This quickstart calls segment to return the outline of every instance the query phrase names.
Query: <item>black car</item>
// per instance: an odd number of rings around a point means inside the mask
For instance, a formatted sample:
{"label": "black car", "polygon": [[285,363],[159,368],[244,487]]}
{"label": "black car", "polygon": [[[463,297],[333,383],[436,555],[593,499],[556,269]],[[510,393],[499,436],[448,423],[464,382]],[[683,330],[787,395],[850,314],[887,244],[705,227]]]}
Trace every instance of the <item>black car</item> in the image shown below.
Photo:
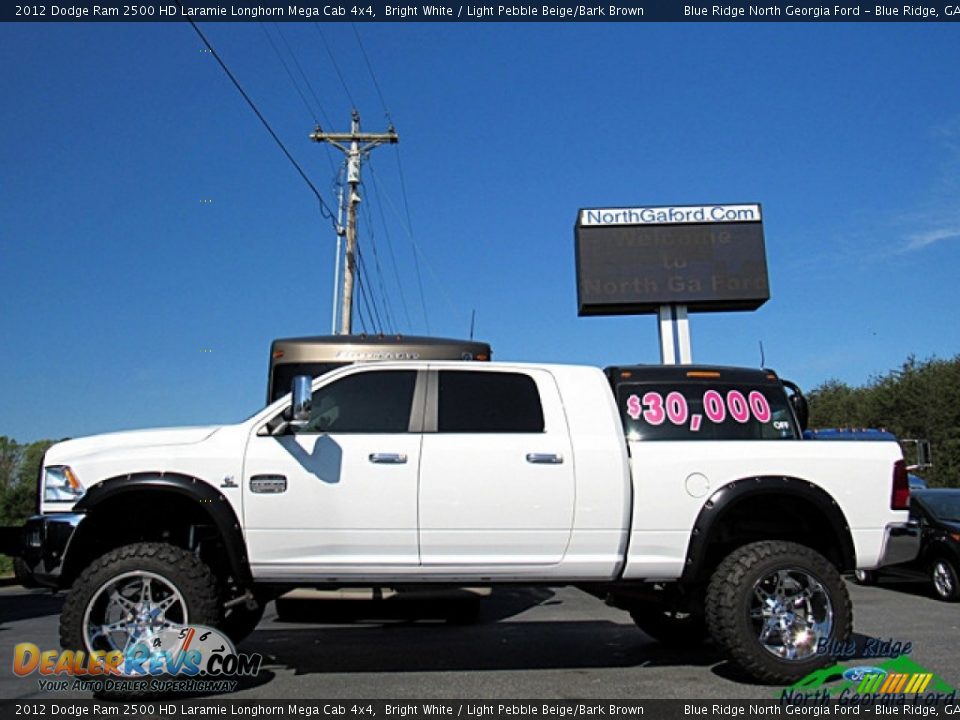
{"label": "black car", "polygon": [[935,595],[938,599],[954,602],[960,599],[960,489],[933,489],[911,490],[911,518],[919,523],[921,530],[921,543],[919,555],[914,561],[877,570],[857,570],[856,579],[859,584],[872,584],[877,581],[879,572],[914,577],[921,576],[931,584]]}

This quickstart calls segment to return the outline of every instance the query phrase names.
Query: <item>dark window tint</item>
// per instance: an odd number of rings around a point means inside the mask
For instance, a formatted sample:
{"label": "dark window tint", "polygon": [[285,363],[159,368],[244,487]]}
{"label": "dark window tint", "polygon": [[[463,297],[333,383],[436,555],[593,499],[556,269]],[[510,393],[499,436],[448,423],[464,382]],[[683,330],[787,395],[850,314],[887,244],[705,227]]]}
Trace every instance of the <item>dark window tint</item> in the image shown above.
{"label": "dark window tint", "polygon": [[313,393],[310,419],[307,425],[297,432],[364,433],[397,433],[408,432],[412,401],[416,380],[416,371],[383,371],[365,372],[349,376],[320,388]]}
{"label": "dark window tint", "polygon": [[544,431],[544,421],[539,394],[534,380],[526,375],[515,373],[440,371],[439,379],[438,432],[503,433],[531,433]]}
{"label": "dark window tint", "polygon": [[798,433],[785,393],[778,385],[713,382],[693,383],[623,383],[617,387],[617,398],[627,440],[735,440],[796,439]]}

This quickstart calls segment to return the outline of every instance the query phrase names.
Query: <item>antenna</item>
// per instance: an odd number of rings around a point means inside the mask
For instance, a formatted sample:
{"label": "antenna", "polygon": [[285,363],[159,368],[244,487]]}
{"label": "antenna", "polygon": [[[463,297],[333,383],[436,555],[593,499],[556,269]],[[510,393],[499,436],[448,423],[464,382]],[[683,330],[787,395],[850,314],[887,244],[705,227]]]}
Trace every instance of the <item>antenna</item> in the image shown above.
{"label": "antenna", "polygon": [[477,310],[473,309],[471,315],[471,319],[469,337],[471,341],[474,339],[474,335],[475,319],[476,311]]}
{"label": "antenna", "polygon": [[764,348],[762,340],[759,341],[760,354],[761,352],[760,366],[761,368],[765,367],[765,355]]}

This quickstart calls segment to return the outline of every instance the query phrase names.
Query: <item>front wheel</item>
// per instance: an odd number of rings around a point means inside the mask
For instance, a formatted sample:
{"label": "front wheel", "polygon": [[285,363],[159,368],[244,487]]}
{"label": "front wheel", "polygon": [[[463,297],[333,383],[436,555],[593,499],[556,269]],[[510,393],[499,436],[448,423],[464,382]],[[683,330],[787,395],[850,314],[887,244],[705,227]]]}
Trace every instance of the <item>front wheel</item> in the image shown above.
{"label": "front wheel", "polygon": [[838,572],[824,557],[808,547],[785,541],[763,541],[749,544],[735,550],[716,569],[709,584],[706,603],[708,628],[713,639],[731,660],[753,677],[766,683],[789,684],[830,663],[840,646],[847,641],[852,628],[852,608],[845,584]]}
{"label": "front wheel", "polygon": [[218,620],[218,594],[215,579],[209,567],[193,554],[178,547],[161,543],[137,543],[115,549],[98,558],[85,569],[75,581],[64,603],[60,626],[60,641],[64,648],[92,653],[98,651],[129,651],[142,642],[148,645],[165,630],[187,624],[213,626]]}
{"label": "front wheel", "polygon": [[929,572],[934,591],[938,599],[950,602],[955,602],[960,599],[960,583],[956,566],[948,558],[940,557],[934,559],[930,566]]}

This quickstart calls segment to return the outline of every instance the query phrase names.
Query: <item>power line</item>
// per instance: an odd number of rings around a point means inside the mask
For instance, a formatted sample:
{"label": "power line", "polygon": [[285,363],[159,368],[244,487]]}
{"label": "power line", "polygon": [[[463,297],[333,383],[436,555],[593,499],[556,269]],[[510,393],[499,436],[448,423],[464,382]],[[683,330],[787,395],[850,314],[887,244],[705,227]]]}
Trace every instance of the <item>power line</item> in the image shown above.
{"label": "power line", "polygon": [[324,46],[329,56],[335,71],[341,83],[353,110],[358,108],[352,97],[347,84],[332,51],[322,30],[317,22],[312,23],[322,39]]}
{"label": "power line", "polygon": [[323,106],[316,93],[311,82],[299,62],[296,55],[287,41],[282,31],[281,27],[278,23],[274,23],[277,32],[292,58],[300,74],[323,117],[325,122],[329,127],[332,123],[324,111]]}
{"label": "power line", "polygon": [[[426,326],[427,334],[430,333],[429,319],[427,313],[424,290],[420,268],[419,258],[422,254],[414,236],[410,225],[399,222],[406,232],[413,250],[413,256],[420,297],[421,308]],[[395,214],[400,218],[400,213],[396,206],[388,195],[381,190],[375,174],[371,173],[375,185],[380,193],[386,200]],[[441,290],[445,290],[428,262],[427,268],[431,271]],[[452,306],[453,302],[448,297],[448,300]]]}
{"label": "power line", "polygon": [[[320,127],[320,122],[314,109],[307,99],[284,58],[266,28],[265,23],[258,23],[262,30],[275,54],[279,60],[299,97],[316,125]],[[329,119],[324,112],[322,104],[318,100],[295,55],[283,35],[278,24],[274,23],[274,27],[291,56],[316,103],[316,108],[329,125]],[[332,174],[336,175],[336,168],[332,159],[330,149],[326,148],[325,154]]]}
{"label": "power line", "polygon": [[295,79],[290,69],[276,45],[266,29],[266,25],[262,23],[256,23],[258,24],[284,69],[294,88],[308,112],[314,120],[315,124],[320,124],[317,114],[307,100],[299,85]]}
{"label": "power line", "polygon": [[390,231],[389,226],[386,220],[385,214],[380,196],[379,190],[376,186],[376,179],[372,160],[367,162],[371,173],[374,178],[375,198],[379,215],[386,239],[390,262],[393,269],[393,274],[400,299],[402,309],[406,320],[407,326],[412,332],[413,324],[409,312],[408,306],[403,289],[403,284],[400,279],[399,272]]}
{"label": "power line", "polygon": [[[384,275],[380,261],[374,229],[374,225],[368,203],[366,203],[362,206],[367,220],[369,243],[373,253],[374,267],[377,283],[379,287],[379,292],[385,325],[388,331],[392,331],[396,330],[396,325],[393,320],[390,307],[389,296],[386,290],[384,282]],[[361,187],[366,191],[366,186],[361,183]],[[363,257],[361,254],[361,262]]]}
{"label": "power line", "polygon": [[[410,208],[407,193],[404,173],[400,158],[399,147],[396,157],[402,197],[405,211],[408,230],[412,242],[414,237]],[[424,316],[428,334],[429,334],[429,319],[427,315],[423,285],[419,262],[415,253],[415,268]]]}
{"label": "power line", "polygon": [[[371,325],[378,333],[382,334],[382,328],[379,324],[374,322],[374,315],[370,309],[370,303],[366,286],[365,275],[362,270],[358,274],[358,285],[363,303],[367,310],[367,315],[371,320]],[[358,304],[358,314],[361,318],[361,322],[366,332],[366,323],[363,323],[362,306]]]}
{"label": "power line", "polygon": [[354,22],[350,24],[352,28],[355,36],[378,96],[380,100],[387,120],[389,124],[393,124],[392,119],[383,95],[381,88],[358,31]]}
{"label": "power line", "polygon": [[375,320],[375,327],[379,333],[383,333],[384,326],[377,305],[373,287],[371,286],[370,275],[366,268],[363,252],[358,248],[358,257],[360,276],[362,280],[360,285],[362,294],[369,313],[372,307],[372,314]]}
{"label": "power line", "polygon": [[[216,60],[225,73],[253,111],[281,150],[316,197],[319,202],[321,214],[324,218],[330,220],[335,232],[337,228],[335,215],[326,203],[317,189],[277,135],[250,97],[244,90],[236,78],[193,20],[188,15],[188,22]],[[178,0],[178,4],[183,14],[183,4]]]}

